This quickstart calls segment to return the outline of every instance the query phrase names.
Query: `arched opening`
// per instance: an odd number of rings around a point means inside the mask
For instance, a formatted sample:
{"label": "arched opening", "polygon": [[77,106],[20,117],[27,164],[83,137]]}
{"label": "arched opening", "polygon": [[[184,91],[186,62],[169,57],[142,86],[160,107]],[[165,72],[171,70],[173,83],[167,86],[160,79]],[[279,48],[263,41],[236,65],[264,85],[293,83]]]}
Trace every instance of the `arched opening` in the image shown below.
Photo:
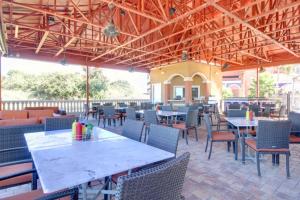
{"label": "arched opening", "polygon": [[185,97],[185,92],[184,77],[181,75],[174,75],[170,80],[170,84],[171,88],[170,95],[171,99],[180,100],[184,99]]}

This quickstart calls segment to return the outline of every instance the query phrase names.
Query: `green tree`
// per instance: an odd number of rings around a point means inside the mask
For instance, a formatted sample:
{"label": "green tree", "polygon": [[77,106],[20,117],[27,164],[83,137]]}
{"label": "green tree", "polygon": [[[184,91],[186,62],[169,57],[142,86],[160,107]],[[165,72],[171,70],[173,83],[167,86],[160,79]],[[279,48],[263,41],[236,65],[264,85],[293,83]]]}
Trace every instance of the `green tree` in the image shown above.
{"label": "green tree", "polygon": [[34,83],[34,79],[35,79],[33,75],[30,75],[20,71],[16,70],[10,70],[4,78],[3,83],[4,89],[13,90],[17,90],[28,91],[30,90],[33,83]]}
{"label": "green tree", "polygon": [[128,98],[132,97],[133,92],[132,92],[133,90],[129,82],[127,81],[122,80],[118,80],[111,83],[110,82],[108,93],[109,98],[115,98],[113,99],[120,98]]}
{"label": "green tree", "polygon": [[[272,74],[268,72],[264,72],[259,74],[259,97],[267,97],[265,98],[272,96],[274,93],[275,95],[275,82],[274,78]],[[257,81],[254,79],[252,79],[249,90],[250,94],[249,97],[256,97],[256,89]]]}
{"label": "green tree", "polygon": [[50,74],[45,74],[38,76],[34,84],[31,89],[31,96],[34,98],[42,99],[47,100],[52,100],[59,99],[63,100],[72,99],[76,99],[81,97],[81,94],[79,86],[81,81],[80,78],[82,77],[78,74],[72,73],[65,74],[57,73],[48,73]]}
{"label": "green tree", "polygon": [[[101,70],[97,69],[89,69],[89,88],[90,92],[89,96],[93,99],[103,99],[107,96],[106,95],[108,88],[109,82],[107,78],[104,75]],[[81,95],[82,97],[86,97],[86,77],[85,75],[81,77],[83,80],[80,85],[81,91]],[[84,70],[85,72],[86,74],[86,70]]]}
{"label": "green tree", "polygon": [[[26,92],[30,98],[48,100],[55,100],[82,99],[86,97],[86,78],[85,74],[77,73],[48,73],[36,75],[28,74],[18,71],[9,71],[6,77],[4,77],[4,81],[3,88],[9,90],[10,92],[17,91]],[[90,84],[90,97],[93,99],[116,98],[127,98],[132,96],[132,88],[128,81],[117,81],[110,83],[108,79],[104,75],[101,70],[97,69],[90,69],[90,78],[89,76]]]}
{"label": "green tree", "polygon": [[222,98],[225,99],[231,97],[233,97],[233,94],[231,88],[223,87],[222,90]]}

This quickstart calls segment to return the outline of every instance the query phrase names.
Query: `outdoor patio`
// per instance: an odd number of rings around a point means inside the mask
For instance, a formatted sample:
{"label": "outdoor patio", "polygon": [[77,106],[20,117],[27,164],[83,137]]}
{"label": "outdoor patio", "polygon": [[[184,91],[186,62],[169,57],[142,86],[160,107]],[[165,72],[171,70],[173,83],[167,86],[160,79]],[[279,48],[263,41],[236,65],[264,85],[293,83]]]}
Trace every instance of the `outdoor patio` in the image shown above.
{"label": "outdoor patio", "polygon": [[[300,197],[300,145],[296,144],[290,145],[291,153],[290,162],[291,178],[287,179],[285,172],[285,162],[282,158],[279,166],[273,166],[271,160],[270,154],[265,156],[261,166],[262,170],[262,177],[257,177],[256,165],[253,161],[247,160],[244,166],[240,160],[235,161],[233,152],[228,153],[225,143],[215,144],[210,161],[207,158],[208,153],[204,152],[206,136],[206,131],[203,125],[199,129],[200,134],[199,142],[196,142],[192,133],[189,140],[189,145],[186,144],[184,139],[180,138],[179,142],[177,156],[185,152],[190,152],[191,156],[184,184],[183,194],[187,200],[237,200],[244,199],[267,200],[294,200]],[[29,184],[1,190],[0,194],[0,198],[15,195],[21,193],[30,191],[30,184]],[[123,127],[119,126],[108,126],[106,129],[113,132],[120,133]],[[97,122],[93,121],[94,125]]]}
{"label": "outdoor patio", "polygon": [[[188,200],[300,200],[300,65],[296,67],[300,62],[300,0],[64,0],[0,0],[0,197],[8,200],[39,199],[55,200],[59,199],[84,200],[96,199],[101,200],[183,200],[182,195]],[[6,60],[19,61],[21,71],[14,70]],[[25,70],[25,59],[37,62],[28,64],[31,70]],[[118,79],[114,69],[127,73]],[[58,65],[57,72],[49,70],[52,65]],[[104,69],[112,69],[109,75],[104,75]],[[40,69],[50,73],[37,73]],[[132,81],[134,89],[125,78]],[[138,78],[137,72],[144,74]]]}

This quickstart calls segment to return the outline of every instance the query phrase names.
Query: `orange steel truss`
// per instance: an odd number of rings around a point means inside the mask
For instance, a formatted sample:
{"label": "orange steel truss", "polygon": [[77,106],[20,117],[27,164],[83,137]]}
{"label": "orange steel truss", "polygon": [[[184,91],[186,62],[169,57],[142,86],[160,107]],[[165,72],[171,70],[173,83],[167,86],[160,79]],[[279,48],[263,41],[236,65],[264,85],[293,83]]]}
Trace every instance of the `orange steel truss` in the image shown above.
{"label": "orange steel truss", "polygon": [[[187,51],[189,59],[198,62],[217,63],[222,66],[226,63],[227,67],[222,70],[234,70],[252,68],[259,66],[271,66],[292,63],[300,63],[300,0],[170,0],[0,0],[2,9],[0,14],[5,27],[5,35],[8,48],[8,56],[18,56],[26,58],[58,62],[64,58],[70,63],[122,69],[134,69],[140,71],[148,71],[152,68],[174,62],[180,62],[182,58],[182,51]],[[103,30],[111,18],[120,33],[117,37],[111,38],[104,35]]]}

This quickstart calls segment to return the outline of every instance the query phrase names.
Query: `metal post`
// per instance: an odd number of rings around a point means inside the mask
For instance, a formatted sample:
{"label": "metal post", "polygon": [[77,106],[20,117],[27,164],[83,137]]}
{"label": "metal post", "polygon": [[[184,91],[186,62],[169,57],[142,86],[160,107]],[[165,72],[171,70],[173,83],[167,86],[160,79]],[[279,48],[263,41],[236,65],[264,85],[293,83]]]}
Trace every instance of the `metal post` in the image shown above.
{"label": "metal post", "polygon": [[89,88],[90,90],[89,85],[89,67],[90,66],[86,65],[86,103],[89,109],[89,93],[90,95]]}
{"label": "metal post", "polygon": [[2,109],[2,54],[0,54],[0,112]]}
{"label": "metal post", "polygon": [[256,80],[257,84],[256,85],[256,97],[259,98],[259,67],[257,67]]}

